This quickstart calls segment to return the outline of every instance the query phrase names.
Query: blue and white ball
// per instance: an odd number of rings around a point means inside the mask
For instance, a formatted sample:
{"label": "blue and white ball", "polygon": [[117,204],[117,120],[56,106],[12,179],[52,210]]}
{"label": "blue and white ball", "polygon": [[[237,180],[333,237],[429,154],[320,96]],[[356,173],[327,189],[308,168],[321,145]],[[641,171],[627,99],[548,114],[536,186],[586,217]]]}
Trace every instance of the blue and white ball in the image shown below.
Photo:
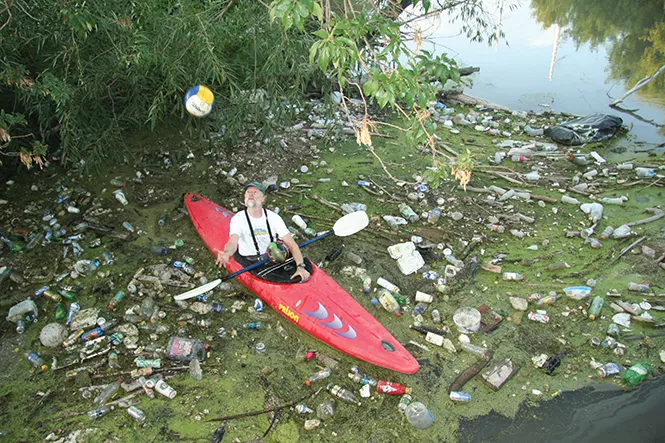
{"label": "blue and white ball", "polygon": [[209,115],[213,108],[215,100],[213,92],[207,87],[202,85],[197,85],[190,88],[186,93],[184,97],[184,104],[188,113],[195,117],[200,118]]}

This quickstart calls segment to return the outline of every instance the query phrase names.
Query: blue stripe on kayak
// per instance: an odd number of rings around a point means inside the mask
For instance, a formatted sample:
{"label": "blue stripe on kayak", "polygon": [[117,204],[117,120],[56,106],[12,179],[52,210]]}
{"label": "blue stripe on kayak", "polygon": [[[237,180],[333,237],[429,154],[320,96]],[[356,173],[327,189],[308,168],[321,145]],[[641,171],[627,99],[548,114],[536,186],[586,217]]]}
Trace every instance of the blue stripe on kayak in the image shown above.
{"label": "blue stripe on kayak", "polygon": [[305,313],[315,318],[320,319],[325,319],[328,317],[328,313],[324,306],[319,302],[318,303],[319,306],[317,310],[313,312],[309,312],[305,311]]}
{"label": "blue stripe on kayak", "polygon": [[348,327],[349,329],[345,332],[343,333],[337,332],[338,335],[343,337],[351,339],[355,339],[357,336],[356,332],[352,327],[350,324]]}
{"label": "blue stripe on kayak", "polygon": [[333,314],[334,318],[333,321],[329,322],[321,322],[322,325],[329,327],[333,329],[340,329],[344,326],[342,322],[336,314]]}

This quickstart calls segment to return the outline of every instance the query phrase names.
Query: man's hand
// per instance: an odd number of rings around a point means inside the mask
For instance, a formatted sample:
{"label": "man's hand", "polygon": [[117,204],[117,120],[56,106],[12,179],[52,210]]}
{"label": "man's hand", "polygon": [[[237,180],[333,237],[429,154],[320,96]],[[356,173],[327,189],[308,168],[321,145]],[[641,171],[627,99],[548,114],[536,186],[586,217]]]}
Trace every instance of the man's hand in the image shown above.
{"label": "man's hand", "polygon": [[231,256],[225,252],[224,251],[216,250],[217,254],[216,265],[220,267],[220,268],[225,266],[229,263]]}
{"label": "man's hand", "polygon": [[301,277],[301,283],[308,281],[310,277],[310,273],[304,268],[300,267],[298,267],[296,271],[290,278],[293,279],[297,277]]}

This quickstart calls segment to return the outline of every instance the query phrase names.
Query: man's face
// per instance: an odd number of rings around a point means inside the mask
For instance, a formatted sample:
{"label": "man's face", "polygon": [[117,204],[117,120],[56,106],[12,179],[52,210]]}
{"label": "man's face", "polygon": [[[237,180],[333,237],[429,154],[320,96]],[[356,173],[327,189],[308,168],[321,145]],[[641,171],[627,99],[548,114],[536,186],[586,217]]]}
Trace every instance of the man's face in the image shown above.
{"label": "man's face", "polygon": [[245,206],[250,209],[261,206],[265,200],[265,196],[263,194],[258,188],[252,186],[246,189],[244,196],[245,200]]}

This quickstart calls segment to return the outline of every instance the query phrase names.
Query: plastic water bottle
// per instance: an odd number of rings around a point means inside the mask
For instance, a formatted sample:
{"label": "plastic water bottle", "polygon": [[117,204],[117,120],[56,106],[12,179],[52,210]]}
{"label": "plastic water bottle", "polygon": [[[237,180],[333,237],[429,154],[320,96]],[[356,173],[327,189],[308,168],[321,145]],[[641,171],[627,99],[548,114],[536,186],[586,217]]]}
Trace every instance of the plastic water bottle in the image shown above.
{"label": "plastic water bottle", "polygon": [[125,297],[125,293],[122,291],[118,291],[111,300],[107,306],[107,310],[114,311],[118,303]]}
{"label": "plastic water bottle", "polygon": [[314,382],[325,379],[331,375],[331,371],[330,368],[325,368],[311,375],[305,380],[305,385],[309,386]]}
{"label": "plastic water bottle", "polygon": [[655,176],[655,172],[654,170],[650,168],[639,167],[635,169],[637,176],[637,177],[648,178],[654,177]]}
{"label": "plastic water bottle", "polygon": [[113,396],[119,388],[121,383],[120,379],[108,385],[102,392],[102,393],[93,400],[93,404],[102,405],[108,402]]}
{"label": "plastic water bottle", "polygon": [[413,402],[407,406],[405,413],[407,420],[417,429],[426,429],[432,426],[434,418],[430,412],[425,405],[420,402]]}
{"label": "plastic water bottle", "polygon": [[401,314],[400,310],[400,306],[394,297],[391,292],[385,289],[382,289],[378,298],[380,303],[385,310],[392,313],[399,317]]}
{"label": "plastic water bottle", "polygon": [[354,394],[350,392],[338,385],[335,385],[331,383],[326,388],[329,393],[334,396],[347,403],[352,404],[359,406],[361,405],[360,401],[356,398]]}
{"label": "plastic water bottle", "polygon": [[116,408],[113,406],[106,406],[108,407],[103,407],[92,410],[88,412],[88,416],[90,420],[94,420],[101,417],[109,412],[114,410]]}
{"label": "plastic water bottle", "polygon": [[631,227],[627,225],[622,225],[620,226],[614,230],[610,237],[610,238],[614,239],[618,239],[625,238],[631,235]]}
{"label": "plastic water bottle", "polygon": [[28,361],[36,368],[40,369],[44,371],[49,368],[48,367],[44,361],[38,353],[33,351],[25,352],[25,356]]}
{"label": "plastic water bottle", "polygon": [[645,292],[649,291],[650,287],[650,283],[641,283],[629,282],[628,284],[628,288],[630,291],[641,292]]}

